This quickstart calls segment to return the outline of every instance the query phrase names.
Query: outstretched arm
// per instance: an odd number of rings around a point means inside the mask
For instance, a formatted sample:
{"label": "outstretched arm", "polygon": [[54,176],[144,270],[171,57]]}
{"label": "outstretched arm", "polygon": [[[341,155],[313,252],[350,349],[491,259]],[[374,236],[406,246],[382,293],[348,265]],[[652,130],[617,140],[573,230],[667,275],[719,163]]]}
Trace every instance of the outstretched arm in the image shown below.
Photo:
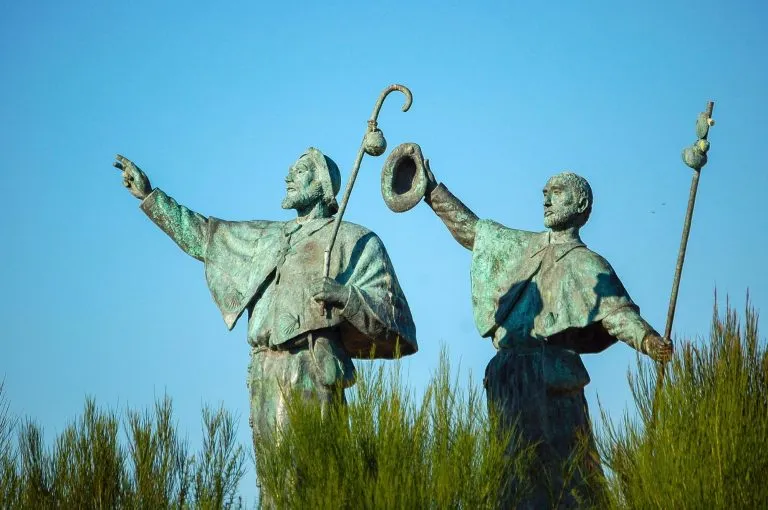
{"label": "outstretched arm", "polygon": [[658,361],[666,361],[672,356],[673,348],[670,340],[662,338],[640,315],[634,307],[624,307],[605,317],[602,321],[602,325],[610,335],[626,343],[638,351],[648,355]]}
{"label": "outstretched arm", "polygon": [[208,219],[204,216],[191,210],[177,202],[158,188],[155,188],[142,202],[140,207],[154,223],[164,231],[184,251],[191,256],[201,261],[205,260],[205,252],[208,229]]}
{"label": "outstretched arm", "polygon": [[123,183],[132,195],[141,200],[141,208],[153,222],[157,225],[183,249],[189,255],[199,260],[204,260],[208,234],[208,219],[178,203],[158,188],[153,189],[147,176],[133,162],[122,156],[118,155],[114,166],[122,171]]}
{"label": "outstretched arm", "polygon": [[424,200],[444,223],[456,241],[469,250],[473,249],[475,237],[475,228],[479,218],[441,183],[438,184],[429,166],[428,159],[425,163],[428,181],[427,189]]}

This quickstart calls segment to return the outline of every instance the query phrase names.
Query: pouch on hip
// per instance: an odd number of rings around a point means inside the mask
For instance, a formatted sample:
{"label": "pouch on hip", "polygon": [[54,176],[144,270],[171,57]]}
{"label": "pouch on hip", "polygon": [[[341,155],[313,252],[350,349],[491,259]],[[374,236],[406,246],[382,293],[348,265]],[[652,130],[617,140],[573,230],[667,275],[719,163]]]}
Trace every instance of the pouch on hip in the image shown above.
{"label": "pouch on hip", "polygon": [[549,347],[545,347],[543,358],[543,376],[546,387],[548,393],[557,394],[568,393],[581,390],[590,382],[590,378],[586,369],[579,355],[573,351],[563,348]]}

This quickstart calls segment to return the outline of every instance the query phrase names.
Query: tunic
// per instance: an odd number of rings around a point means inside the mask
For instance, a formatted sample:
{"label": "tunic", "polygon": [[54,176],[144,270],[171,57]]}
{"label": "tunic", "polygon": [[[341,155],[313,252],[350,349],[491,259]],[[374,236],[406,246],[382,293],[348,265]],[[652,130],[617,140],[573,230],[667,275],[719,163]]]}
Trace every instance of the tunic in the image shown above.
{"label": "tunic", "polygon": [[206,217],[187,208],[157,188],[141,203],[141,209],[188,254],[204,262],[206,282],[227,326],[231,330],[246,310],[248,315],[248,341],[253,346],[248,381],[251,394],[251,421],[255,435],[285,423],[285,390],[297,389],[325,404],[337,397],[343,399],[343,388],[354,384],[354,368],[350,358],[388,358],[415,353],[417,349],[415,328],[409,307],[382,242],[374,233],[358,225],[343,221],[330,257],[331,277],[352,290],[344,308],[327,313],[310,297],[307,284],[323,276],[323,254],[333,231],[333,218],[319,218],[300,223],[296,221],[251,221],[235,222]]}
{"label": "tunic", "polygon": [[[607,261],[578,241],[559,244],[550,243],[550,232],[532,232],[508,228],[489,220],[481,220],[441,184],[428,196],[428,202],[460,244],[473,252],[470,272],[474,322],[481,336],[491,338],[498,351],[487,366],[484,382],[489,407],[497,411],[507,427],[515,424],[524,441],[538,443],[533,493],[517,508],[548,508],[555,504],[565,507],[578,506],[576,495],[587,501],[594,497],[585,481],[601,473],[583,389],[590,380],[579,354],[600,352],[620,339],[641,352],[645,335],[657,334],[640,315],[639,310]],[[574,473],[566,476],[565,465],[570,455],[580,447],[584,453]],[[511,505],[518,480],[509,479],[504,498]],[[551,489],[565,497],[559,504],[550,499]],[[517,443],[510,444],[510,454],[517,452]]]}

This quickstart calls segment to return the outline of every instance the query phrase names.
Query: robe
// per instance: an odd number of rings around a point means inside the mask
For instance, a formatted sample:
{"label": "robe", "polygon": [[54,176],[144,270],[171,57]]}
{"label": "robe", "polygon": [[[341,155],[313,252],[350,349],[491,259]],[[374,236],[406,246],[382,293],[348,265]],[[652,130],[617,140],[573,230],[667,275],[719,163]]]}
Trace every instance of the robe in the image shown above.
{"label": "robe", "polygon": [[350,298],[343,309],[333,309],[330,315],[323,314],[320,306],[308,294],[307,283],[322,276],[324,252],[333,231],[333,218],[314,219],[300,225],[295,221],[228,221],[205,217],[179,204],[157,188],[142,202],[141,209],[186,252],[205,263],[206,282],[227,326],[231,330],[245,311],[249,312],[249,342],[255,346],[277,347],[312,330],[339,327],[342,345],[352,358],[390,358],[417,352],[415,327],[408,304],[383,244],[373,232],[354,223],[342,222],[330,258],[330,277],[351,288]]}
{"label": "robe", "polygon": [[[570,335],[572,341],[569,347],[579,353],[597,353],[616,342],[617,338],[611,335],[598,323],[616,312],[639,311],[609,263],[603,258],[579,242],[549,245],[549,232],[531,232],[508,228],[489,220],[479,220],[476,225],[471,271],[473,313],[476,326],[482,337],[494,337],[498,340],[507,335],[507,344],[531,338],[544,341],[569,330],[580,330],[578,334]],[[630,339],[645,334],[645,329],[640,333],[627,335]],[[504,325],[504,335],[497,330]]]}

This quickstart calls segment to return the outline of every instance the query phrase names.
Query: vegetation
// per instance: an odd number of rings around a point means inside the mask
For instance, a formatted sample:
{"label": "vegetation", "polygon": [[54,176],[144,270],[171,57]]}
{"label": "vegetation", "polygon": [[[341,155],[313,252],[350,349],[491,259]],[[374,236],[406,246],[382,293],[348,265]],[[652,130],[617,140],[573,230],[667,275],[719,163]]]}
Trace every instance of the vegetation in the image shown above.
{"label": "vegetation", "polygon": [[300,398],[293,399],[288,407],[290,426],[275,437],[260,438],[256,445],[256,468],[262,491],[277,508],[495,508],[502,482],[514,471],[520,481],[513,489],[513,497],[522,497],[529,488],[531,447],[523,447],[513,460],[503,455],[510,440],[517,440],[510,434],[492,433],[493,421],[486,412],[485,400],[471,382],[467,391],[459,391],[457,381],[452,379],[447,356],[443,352],[439,368],[418,402],[410,390],[403,387],[399,364],[391,362],[361,369],[356,387],[348,406],[328,411],[322,416],[319,407],[304,405]]}
{"label": "vegetation", "polygon": [[[443,352],[440,365],[420,399],[405,386],[397,362],[362,367],[348,406],[324,411],[294,398],[287,407],[292,426],[273,436],[260,438],[255,447],[256,468],[265,506],[283,508],[495,508],[504,481],[512,472],[517,483],[507,488],[515,499],[524,497],[532,487],[533,447],[524,445],[513,431],[499,432],[494,416],[486,412],[485,400],[474,384],[459,385]],[[758,335],[758,316],[748,303],[743,323],[729,305],[721,318],[716,304],[710,337],[707,341],[679,343],[654,409],[655,366],[642,358],[628,377],[637,413],[629,412],[614,422],[603,410],[597,440],[606,476],[601,479],[600,508],[635,509],[658,508],[765,508],[768,502],[768,488],[764,473],[768,471],[768,351]],[[191,508],[214,509],[243,507],[235,491],[244,473],[245,452],[235,441],[235,420],[223,409],[203,409],[204,444],[195,455],[176,432],[170,398],[157,402],[153,412],[128,411],[122,422],[114,412],[100,410],[88,399],[81,417],[66,428],[47,449],[41,429],[33,422],[12,419],[0,384],[0,508],[118,508]],[[511,441],[516,445],[514,459],[503,455]],[[125,438],[120,441],[121,423]]]}
{"label": "vegetation", "polygon": [[68,426],[56,439],[52,448],[46,448],[41,428],[30,420],[20,422],[11,418],[0,384],[0,509],[189,509],[228,509],[241,508],[241,501],[236,495],[236,487],[244,473],[245,452],[236,442],[236,423],[232,416],[222,408],[215,410],[203,408],[204,444],[196,455],[190,454],[187,444],[179,438],[173,419],[171,402],[168,397],[156,403],[154,413],[127,411],[125,421],[126,447],[119,440],[120,420],[115,412],[100,410],[91,399],[87,400],[82,416]]}
{"label": "vegetation", "polygon": [[655,420],[653,413],[655,370],[651,365],[638,362],[636,375],[630,374],[630,385],[639,417],[635,419],[628,415],[615,425],[603,411],[603,431],[598,435],[603,462],[608,466],[607,491],[611,508],[654,508],[675,509],[690,508],[765,508],[768,504],[768,486],[765,482],[765,474],[768,470],[768,353],[758,334],[758,317],[748,300],[743,326],[734,310],[727,303],[724,317],[720,318],[716,304],[709,341],[679,345],[674,359],[667,369],[668,376],[658,397]]}

